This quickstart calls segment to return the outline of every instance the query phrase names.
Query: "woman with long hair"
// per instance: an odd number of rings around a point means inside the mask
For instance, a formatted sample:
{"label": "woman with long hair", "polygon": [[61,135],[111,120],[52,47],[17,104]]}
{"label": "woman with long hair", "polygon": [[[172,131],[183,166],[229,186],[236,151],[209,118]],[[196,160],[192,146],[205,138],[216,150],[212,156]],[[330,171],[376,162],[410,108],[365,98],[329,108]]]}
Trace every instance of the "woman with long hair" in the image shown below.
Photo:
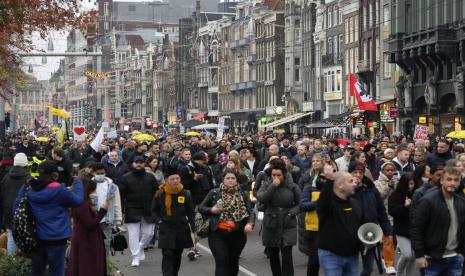
{"label": "woman with long hair", "polygon": [[430,168],[428,165],[424,164],[417,166],[412,175],[412,176],[416,186],[419,187],[425,183],[426,183],[430,182],[431,178],[431,175]]}
{"label": "woman with long hair", "polygon": [[299,212],[300,190],[298,186],[293,183],[292,177],[288,174],[284,161],[280,159],[274,159],[271,166],[271,177],[265,181],[265,183],[261,185],[257,195],[257,199],[264,207],[263,231],[262,240],[263,244],[268,250],[270,260],[270,264],[273,276],[293,276],[294,272],[292,254],[292,247],[297,243],[297,227],[296,216]]}
{"label": "woman with long hair", "polygon": [[104,204],[102,204],[98,210],[90,196],[96,190],[97,184],[87,176],[82,179],[84,186],[84,202],[81,206],[72,209],[73,225],[73,231],[70,254],[66,274],[68,276],[85,276],[89,275],[102,276],[106,276],[106,260],[103,233],[100,227],[100,221],[104,218],[112,199],[108,197]]}
{"label": "woman with long hair", "polygon": [[252,190],[251,189],[251,184],[254,180],[252,173],[247,169],[242,164],[239,159],[238,159],[234,157],[229,159],[225,167],[225,170],[229,169],[230,170],[235,170],[238,175],[238,182],[239,182],[242,189],[248,191]]}
{"label": "woman with long hair", "polygon": [[226,169],[224,174],[223,181],[219,188],[212,189],[198,208],[200,213],[206,216],[210,217],[210,230],[208,238],[208,243],[215,260],[215,276],[237,276],[239,269],[239,257],[246,243],[247,239],[246,235],[252,231],[255,223],[255,214],[251,203],[248,194],[240,188],[237,171],[229,169]]}
{"label": "woman with long hair", "polygon": [[323,169],[325,162],[321,154],[320,153],[316,153],[312,155],[311,168],[302,174],[299,180],[298,185],[301,190],[303,190],[305,186],[310,185],[314,187],[316,187],[317,183],[321,177],[322,172],[323,174]]}
{"label": "woman with long hair", "polygon": [[145,168],[146,172],[151,173],[155,178],[159,184],[163,183],[165,182],[163,173],[161,169],[160,168],[160,162],[159,158],[153,155],[150,155],[146,160]]}
{"label": "woman with long hair", "polygon": [[354,161],[359,162],[365,165],[365,170],[364,175],[370,179],[370,180],[374,181],[373,177],[370,171],[367,166],[367,161],[365,153],[361,151],[357,151],[352,154],[351,159],[350,161]]}
{"label": "woman with long hair", "polygon": [[394,221],[393,231],[396,236],[398,252],[400,252],[396,267],[397,275],[413,275],[416,269],[415,264],[415,259],[412,250],[409,231],[410,227],[410,210],[413,193],[419,187],[415,182],[411,173],[404,173],[399,180],[396,189],[389,198],[388,205],[388,212],[393,217]]}

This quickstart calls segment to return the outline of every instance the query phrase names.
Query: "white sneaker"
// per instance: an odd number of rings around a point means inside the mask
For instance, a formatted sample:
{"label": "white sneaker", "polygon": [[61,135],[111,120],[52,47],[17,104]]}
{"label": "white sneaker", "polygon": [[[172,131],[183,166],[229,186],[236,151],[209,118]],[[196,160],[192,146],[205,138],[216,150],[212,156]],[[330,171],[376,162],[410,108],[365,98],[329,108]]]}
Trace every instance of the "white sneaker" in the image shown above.
{"label": "white sneaker", "polygon": [[138,267],[140,265],[140,261],[138,257],[134,257],[131,264],[132,267]]}
{"label": "white sneaker", "polygon": [[141,248],[138,255],[138,259],[141,261],[144,261],[145,259],[145,253],[143,248]]}
{"label": "white sneaker", "polygon": [[386,267],[386,273],[389,274],[396,274],[396,269],[393,267]]}

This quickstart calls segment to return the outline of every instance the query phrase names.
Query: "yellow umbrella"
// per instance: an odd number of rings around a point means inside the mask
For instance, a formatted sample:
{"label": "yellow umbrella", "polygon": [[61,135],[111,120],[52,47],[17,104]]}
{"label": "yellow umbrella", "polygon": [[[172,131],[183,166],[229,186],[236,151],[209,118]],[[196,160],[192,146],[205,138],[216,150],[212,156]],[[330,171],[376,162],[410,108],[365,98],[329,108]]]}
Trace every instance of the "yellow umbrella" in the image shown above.
{"label": "yellow umbrella", "polygon": [[139,131],[135,130],[131,132],[131,135],[135,136],[138,135],[143,134]]}
{"label": "yellow umbrella", "polygon": [[133,139],[137,141],[154,141],[157,139],[153,136],[148,134],[139,134],[133,137]]}
{"label": "yellow umbrella", "polygon": [[465,139],[465,130],[461,130],[459,131],[453,131],[446,135],[447,138],[464,139]]}
{"label": "yellow umbrella", "polygon": [[55,126],[51,128],[52,132],[57,132],[60,128],[56,126]]}
{"label": "yellow umbrella", "polygon": [[184,133],[184,136],[192,136],[190,137],[195,136],[200,136],[200,133],[192,131],[190,132]]}
{"label": "yellow umbrella", "polygon": [[49,140],[49,138],[47,137],[39,137],[35,138],[36,141],[41,142],[48,142]]}

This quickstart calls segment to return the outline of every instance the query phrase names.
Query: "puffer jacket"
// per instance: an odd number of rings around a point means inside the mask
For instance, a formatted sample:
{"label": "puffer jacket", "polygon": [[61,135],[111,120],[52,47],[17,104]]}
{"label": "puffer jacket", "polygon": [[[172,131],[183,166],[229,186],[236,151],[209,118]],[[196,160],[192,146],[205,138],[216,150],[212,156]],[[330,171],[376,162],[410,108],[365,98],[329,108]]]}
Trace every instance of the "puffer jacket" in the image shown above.
{"label": "puffer jacket", "polygon": [[265,205],[263,224],[263,230],[262,241],[264,246],[269,247],[282,247],[295,245],[297,241],[297,227],[296,216],[300,211],[299,207],[300,197],[300,190],[297,185],[292,182],[292,177],[286,176],[284,182],[278,187],[273,186],[271,178],[261,185],[259,192],[258,190],[257,198],[259,202]]}
{"label": "puffer jacket", "polygon": [[395,184],[391,178],[391,180],[386,177],[382,172],[380,172],[378,180],[375,181],[374,184],[376,188],[379,192],[382,199],[385,207],[387,211],[388,201],[389,197],[390,197],[394,190]]}
{"label": "puffer jacket", "polygon": [[147,173],[144,168],[144,172],[138,172],[134,170],[123,175],[118,183],[119,190],[121,197],[121,202],[123,210],[125,223],[133,223],[140,222],[142,218],[149,223],[155,222],[151,211],[152,205],[152,201],[155,193],[158,189],[159,184],[151,173]]}
{"label": "puffer jacket", "polygon": [[[28,199],[36,224],[37,236],[39,240],[49,241],[53,240],[55,241],[69,239],[72,235],[70,217],[67,209],[77,207],[84,203],[84,194],[82,181],[78,179],[74,179],[71,191],[57,182],[52,182],[39,178],[33,179],[28,183],[31,188],[28,193]],[[16,209],[25,192],[26,185],[23,185],[18,193],[15,203]]]}

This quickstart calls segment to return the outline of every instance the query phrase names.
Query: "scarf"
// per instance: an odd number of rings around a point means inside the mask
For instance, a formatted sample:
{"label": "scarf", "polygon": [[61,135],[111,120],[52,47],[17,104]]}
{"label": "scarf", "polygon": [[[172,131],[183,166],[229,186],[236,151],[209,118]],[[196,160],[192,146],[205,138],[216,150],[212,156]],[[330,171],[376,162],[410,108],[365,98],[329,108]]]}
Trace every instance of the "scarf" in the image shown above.
{"label": "scarf", "polygon": [[247,209],[245,205],[241,190],[239,185],[235,185],[234,187],[228,187],[222,183],[220,186],[220,192],[223,203],[222,205],[223,211],[220,216],[220,220],[240,222],[245,218],[249,216]]}
{"label": "scarf", "polygon": [[161,190],[165,193],[165,204],[166,212],[167,216],[172,216],[172,208],[171,210],[172,202],[172,195],[175,195],[180,193],[183,189],[183,185],[181,183],[177,188],[173,188],[169,185],[165,183],[166,184],[162,184],[159,188]]}

